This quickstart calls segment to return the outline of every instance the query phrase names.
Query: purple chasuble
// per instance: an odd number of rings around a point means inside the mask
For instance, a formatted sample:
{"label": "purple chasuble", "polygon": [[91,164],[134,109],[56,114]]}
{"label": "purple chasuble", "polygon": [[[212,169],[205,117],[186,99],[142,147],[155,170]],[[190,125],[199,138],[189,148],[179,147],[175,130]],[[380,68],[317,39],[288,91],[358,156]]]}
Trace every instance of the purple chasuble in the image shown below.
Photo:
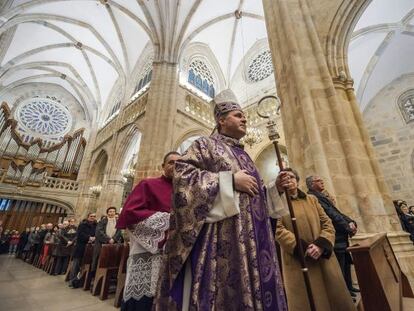
{"label": "purple chasuble", "polygon": [[[170,231],[166,246],[164,266],[160,274],[159,289],[155,303],[155,310],[181,310],[183,302],[183,289],[186,261],[190,258],[192,280],[190,298],[190,310],[280,310],[287,310],[286,300],[276,254],[274,239],[266,206],[266,199],[263,185],[254,164],[237,140],[217,134],[209,138],[204,137],[196,140],[180,160],[176,161],[176,173],[174,177],[174,202],[173,211],[170,221]],[[219,171],[230,171],[235,172],[243,169],[247,170],[258,182],[260,193],[252,198],[247,193],[239,193],[240,214],[214,223],[206,223],[205,221],[219,191]]]}

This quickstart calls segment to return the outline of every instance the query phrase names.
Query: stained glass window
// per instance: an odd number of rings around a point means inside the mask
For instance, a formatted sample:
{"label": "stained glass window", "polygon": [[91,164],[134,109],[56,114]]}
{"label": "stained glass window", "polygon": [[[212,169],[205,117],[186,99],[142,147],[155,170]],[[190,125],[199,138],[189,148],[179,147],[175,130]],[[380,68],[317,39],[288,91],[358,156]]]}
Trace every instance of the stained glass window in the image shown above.
{"label": "stained glass window", "polygon": [[47,98],[34,98],[29,101],[24,102],[19,108],[18,117],[19,120],[25,128],[37,134],[57,136],[58,135],[63,135],[69,131],[71,126],[71,117],[68,110],[58,102]]}
{"label": "stained glass window", "polygon": [[199,59],[193,59],[189,65],[188,80],[189,83],[194,86],[208,96],[213,98],[215,95],[214,80],[211,71],[207,65],[203,61]]}
{"label": "stained glass window", "polygon": [[266,50],[257,55],[249,64],[247,70],[247,78],[249,82],[258,82],[263,80],[270,76],[274,72],[272,61],[271,54],[270,50]]}
{"label": "stained glass window", "polygon": [[152,76],[153,56],[149,56],[146,61],[144,66],[137,81],[138,81],[138,83],[134,90],[133,95],[140,91],[143,88],[151,81],[152,77]]}
{"label": "stained glass window", "polygon": [[408,123],[412,121],[414,121],[414,94],[410,95],[412,96],[406,96],[401,99],[399,103],[399,106],[402,114],[406,123]]}

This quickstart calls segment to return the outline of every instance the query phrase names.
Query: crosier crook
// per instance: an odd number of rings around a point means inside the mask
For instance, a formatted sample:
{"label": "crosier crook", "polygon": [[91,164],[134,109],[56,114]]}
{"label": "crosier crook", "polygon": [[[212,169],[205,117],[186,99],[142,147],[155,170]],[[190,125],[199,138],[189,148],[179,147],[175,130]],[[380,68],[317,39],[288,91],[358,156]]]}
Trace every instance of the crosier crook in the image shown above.
{"label": "crosier crook", "polygon": [[[304,279],[309,303],[311,311],[316,311],[316,309],[311,287],[310,280],[308,272],[308,268],[306,264],[304,252],[300,238],[295,215],[290,197],[287,193],[287,189],[285,186],[286,199],[291,219],[294,234],[299,254],[299,258]],[[262,118],[269,119],[268,124],[267,122],[268,135],[274,146],[280,170],[284,168],[282,159],[278,143],[280,136],[277,131],[275,122],[271,120],[269,115],[265,115],[260,113],[260,105],[264,100],[272,99],[276,101],[276,105],[277,111],[279,111],[280,107],[277,103],[280,103],[280,99],[277,96],[269,95],[264,97],[259,100],[258,105],[257,114]]]}

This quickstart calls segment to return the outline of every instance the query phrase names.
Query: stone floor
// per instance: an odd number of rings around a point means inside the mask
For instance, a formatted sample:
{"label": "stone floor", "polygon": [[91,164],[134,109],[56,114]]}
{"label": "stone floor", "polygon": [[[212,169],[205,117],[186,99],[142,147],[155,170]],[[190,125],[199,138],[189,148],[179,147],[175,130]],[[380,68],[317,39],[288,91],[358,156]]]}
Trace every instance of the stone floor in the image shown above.
{"label": "stone floor", "polygon": [[40,270],[20,260],[8,255],[0,255],[0,311],[12,310],[31,311],[48,311],[52,310],[61,311],[75,310],[92,311],[104,311],[108,310],[113,311],[119,310],[113,306],[114,300],[113,293],[109,300],[102,301],[91,295],[89,291],[85,291],[82,289],[70,289],[63,280],[63,276],[51,276]]}

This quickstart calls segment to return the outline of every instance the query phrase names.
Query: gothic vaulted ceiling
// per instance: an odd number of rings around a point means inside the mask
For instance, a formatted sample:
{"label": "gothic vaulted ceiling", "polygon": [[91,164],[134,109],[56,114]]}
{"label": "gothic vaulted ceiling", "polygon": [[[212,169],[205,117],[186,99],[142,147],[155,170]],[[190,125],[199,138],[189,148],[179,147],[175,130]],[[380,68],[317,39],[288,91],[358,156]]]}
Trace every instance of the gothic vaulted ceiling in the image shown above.
{"label": "gothic vaulted ceiling", "polygon": [[354,80],[354,85],[362,110],[366,108],[372,98],[383,88],[394,80],[405,75],[414,72],[414,0],[399,0],[395,1],[385,0],[373,0],[363,13],[355,28],[350,42],[348,59],[351,73]]}
{"label": "gothic vaulted ceiling", "polygon": [[[256,0],[103,0],[4,0],[0,10],[0,94],[26,83],[46,83],[58,85],[71,93],[84,108],[90,120],[97,120],[101,111],[114,104],[112,93],[122,90],[124,98],[131,95],[124,91],[142,52],[149,42],[153,47],[154,59],[178,62],[186,47],[195,42],[200,42],[208,45],[220,67],[220,75],[224,81],[221,87],[228,87],[235,72],[242,62],[243,57],[257,42],[266,38],[266,32],[261,2]],[[238,18],[235,10],[241,10],[243,18]]]}

